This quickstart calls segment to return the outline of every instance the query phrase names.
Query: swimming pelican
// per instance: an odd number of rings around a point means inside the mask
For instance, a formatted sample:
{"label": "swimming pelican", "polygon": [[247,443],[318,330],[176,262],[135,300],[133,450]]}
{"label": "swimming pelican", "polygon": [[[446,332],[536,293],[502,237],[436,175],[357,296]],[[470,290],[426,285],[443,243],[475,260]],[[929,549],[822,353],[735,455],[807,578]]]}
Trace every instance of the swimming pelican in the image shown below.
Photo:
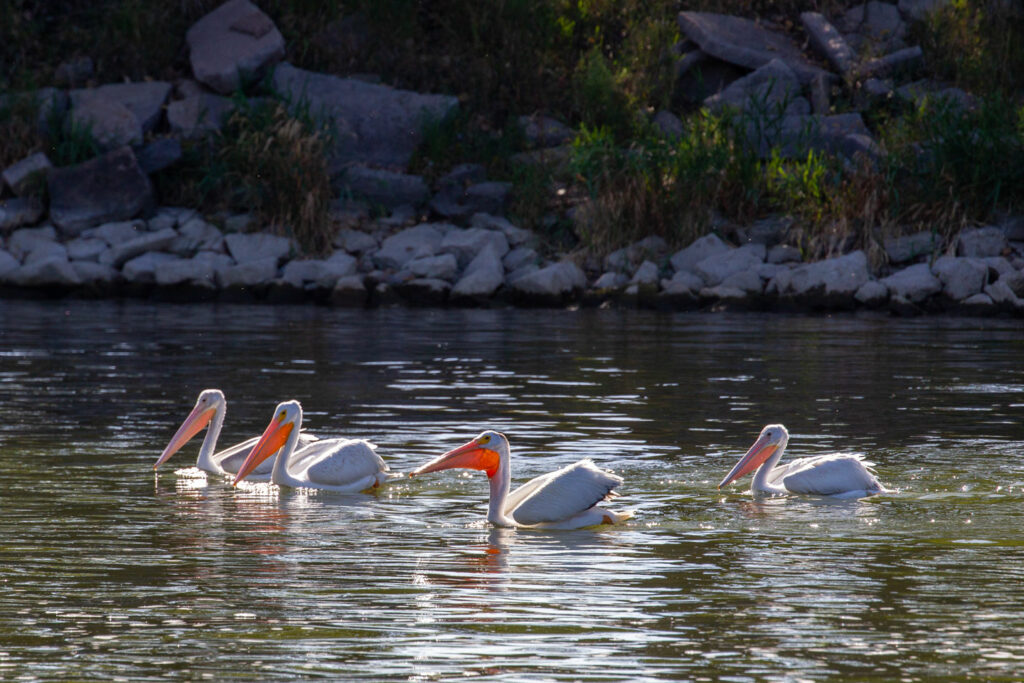
{"label": "swimming pelican", "polygon": [[776,468],[788,442],[789,432],[780,423],[765,426],[757,440],[718,486],[721,488],[760,466],[753,480],[752,489],[755,495],[811,494],[841,498],[857,498],[887,491],[871,470],[873,463],[864,461],[859,454],[846,454],[838,453],[797,459]]}
{"label": "swimming pelican", "polygon": [[240,468],[233,482],[236,486],[262,462],[276,451],[281,450],[272,469],[271,480],[276,485],[303,488],[311,488],[354,493],[378,486],[389,478],[389,468],[375,451],[375,446],[366,441],[339,438],[318,440],[296,452],[302,420],[302,408],[298,401],[287,401],[279,404],[270,423]]}
{"label": "swimming pelican", "polygon": [[[155,470],[179,450],[203,428],[209,425],[209,429],[202,443],[195,467],[209,473],[234,476],[247,454],[258,441],[260,437],[254,437],[215,453],[216,444],[223,426],[226,410],[226,398],[220,389],[206,389],[200,393],[194,408],[176,432],[152,468]],[[273,461],[269,461],[252,474],[254,479],[269,480]],[[317,440],[314,435],[303,433],[300,437],[300,443],[307,445]]]}
{"label": "swimming pelican", "polygon": [[556,471],[534,478],[510,494],[510,446],[506,435],[493,431],[485,431],[466,444],[444,454],[408,474],[412,476],[453,468],[466,468],[486,471],[490,484],[488,521],[499,527],[533,527],[573,529],[602,524],[611,524],[629,519],[633,513],[618,513],[598,507],[598,503],[617,495],[612,491],[624,481],[621,477],[597,468],[590,459],[585,459]]}

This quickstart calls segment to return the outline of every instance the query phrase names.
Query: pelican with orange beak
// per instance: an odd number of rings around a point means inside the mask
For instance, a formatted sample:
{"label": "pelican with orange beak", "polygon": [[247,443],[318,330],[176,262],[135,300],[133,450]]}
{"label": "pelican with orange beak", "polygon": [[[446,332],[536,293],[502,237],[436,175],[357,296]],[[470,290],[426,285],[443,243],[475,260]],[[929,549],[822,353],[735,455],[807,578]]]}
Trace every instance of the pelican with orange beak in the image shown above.
{"label": "pelican with orange beak", "polygon": [[[200,393],[193,409],[176,432],[154,465],[154,470],[165,462],[205,427],[209,428],[200,448],[195,467],[208,473],[234,476],[247,454],[258,441],[258,437],[254,437],[229,447],[219,452],[215,452],[216,444],[222,429],[226,413],[226,398],[220,389],[206,389]],[[253,479],[269,480],[273,461],[269,460],[253,473]],[[300,437],[300,443],[305,446],[317,440],[314,435],[303,433]]]}
{"label": "pelican with orange beak", "polygon": [[782,424],[770,424],[764,428],[755,442],[719,485],[720,489],[757,468],[752,485],[754,495],[767,495],[808,494],[841,498],[860,498],[887,491],[872,472],[873,463],[864,461],[861,455],[838,453],[797,459],[777,467],[788,443],[789,433]]}
{"label": "pelican with orange beak", "polygon": [[238,471],[232,484],[236,486],[250,475],[259,465],[276,452],[281,450],[272,468],[270,480],[279,486],[320,489],[341,492],[356,493],[377,487],[389,478],[389,468],[375,451],[376,446],[364,440],[346,439],[320,439],[296,452],[302,420],[302,407],[298,401],[287,401],[279,404],[270,423]]}
{"label": "pelican with orange beak", "polygon": [[491,486],[487,521],[499,527],[522,527],[575,529],[603,524],[613,524],[630,518],[632,513],[618,513],[599,507],[598,503],[616,496],[614,489],[623,483],[623,478],[600,469],[588,458],[553,472],[537,477],[510,493],[510,446],[506,436],[495,431],[485,431],[466,444],[444,454],[409,473],[413,476],[454,468],[482,470],[487,474]]}

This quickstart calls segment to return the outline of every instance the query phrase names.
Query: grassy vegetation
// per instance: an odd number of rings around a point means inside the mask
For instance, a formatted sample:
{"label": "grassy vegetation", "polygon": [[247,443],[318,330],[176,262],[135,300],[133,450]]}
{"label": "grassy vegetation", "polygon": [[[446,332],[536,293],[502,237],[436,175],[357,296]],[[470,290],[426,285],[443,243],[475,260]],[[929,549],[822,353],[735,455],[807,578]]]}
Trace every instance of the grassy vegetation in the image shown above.
{"label": "grassy vegetation", "polygon": [[[924,227],[948,233],[966,223],[987,220],[996,212],[1019,209],[1024,201],[1024,123],[1020,99],[1024,81],[1024,13],[1019,4],[986,0],[956,0],[912,28],[910,40],[923,46],[928,75],[969,90],[981,104],[973,111],[934,101],[918,105],[874,104],[863,112],[883,150],[880,158],[850,162],[819,151],[791,159],[752,148],[743,132],[751,121],[680,108],[675,86],[673,45],[681,39],[675,17],[682,8],[764,17],[802,41],[798,12],[811,9],[835,15],[853,0],[503,0],[485,3],[468,0],[259,0],[286,38],[288,60],[303,68],[340,74],[374,73],[395,87],[458,95],[461,105],[458,116],[431,125],[411,168],[434,180],[459,162],[483,163],[490,178],[514,182],[512,217],[565,247],[578,246],[602,252],[652,233],[681,244],[706,231],[714,214],[740,223],[781,211],[797,217],[790,238],[812,256],[855,245],[872,249],[885,234]],[[154,3],[143,0],[58,0],[43,4],[20,0],[0,0],[0,61],[10,67],[0,74],[0,91],[22,90],[52,83],[56,66],[74,56],[89,55],[95,62],[95,83],[189,76],[184,39],[188,25],[219,4],[218,0]],[[287,225],[310,251],[324,250],[329,183],[323,157],[325,133],[273,106],[243,109],[214,140],[189,146],[184,164],[158,178],[163,201],[217,210],[252,210],[263,224]],[[0,112],[0,163],[10,163],[37,149],[48,149],[61,164],[90,154],[89,132],[64,128],[39,134],[30,113],[11,106]],[[540,111],[578,129],[568,165],[537,166],[517,160],[527,146],[516,119]],[[651,113],[672,106],[683,120],[683,135],[669,139],[651,129]]]}

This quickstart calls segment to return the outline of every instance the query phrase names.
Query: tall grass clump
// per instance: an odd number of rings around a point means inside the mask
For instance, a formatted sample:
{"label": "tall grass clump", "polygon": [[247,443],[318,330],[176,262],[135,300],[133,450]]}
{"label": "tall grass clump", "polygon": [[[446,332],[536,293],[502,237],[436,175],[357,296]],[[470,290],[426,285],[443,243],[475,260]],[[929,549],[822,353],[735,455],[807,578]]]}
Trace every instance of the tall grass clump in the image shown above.
{"label": "tall grass clump", "polygon": [[212,140],[193,143],[178,170],[161,178],[159,186],[166,201],[201,207],[209,213],[226,210],[252,213],[258,224],[294,238],[306,253],[327,252],[334,231],[328,215],[331,188],[326,156],[328,135],[308,120],[291,116],[282,103],[264,103],[237,109],[222,129]]}

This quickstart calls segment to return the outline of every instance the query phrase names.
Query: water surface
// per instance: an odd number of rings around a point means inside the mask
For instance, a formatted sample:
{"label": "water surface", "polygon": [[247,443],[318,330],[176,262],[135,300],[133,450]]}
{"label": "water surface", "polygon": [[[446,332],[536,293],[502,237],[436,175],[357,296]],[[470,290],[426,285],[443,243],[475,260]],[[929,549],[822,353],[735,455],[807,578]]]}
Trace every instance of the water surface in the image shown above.
{"label": "water surface", "polygon": [[[1024,329],[1020,321],[545,311],[334,310],[322,308],[61,301],[0,304],[0,679],[183,679],[548,680],[861,680],[1020,679],[1024,674],[1024,464]],[[155,474],[150,467],[203,388],[220,386],[229,398],[223,445],[262,431],[278,399],[302,400],[309,428],[320,435],[370,438],[394,470],[407,471],[489,427],[507,432],[513,447],[513,479],[519,482],[587,456],[627,479],[612,506],[637,512],[626,526],[567,532],[492,529],[485,522],[487,486],[481,472],[452,471],[399,481],[370,496],[229,486],[215,477],[196,479],[174,473],[194,463],[198,439]],[[754,501],[747,478],[725,492],[714,488],[767,422],[777,420],[792,432],[787,457],[845,450],[867,453],[893,494],[839,503],[800,497]]]}

